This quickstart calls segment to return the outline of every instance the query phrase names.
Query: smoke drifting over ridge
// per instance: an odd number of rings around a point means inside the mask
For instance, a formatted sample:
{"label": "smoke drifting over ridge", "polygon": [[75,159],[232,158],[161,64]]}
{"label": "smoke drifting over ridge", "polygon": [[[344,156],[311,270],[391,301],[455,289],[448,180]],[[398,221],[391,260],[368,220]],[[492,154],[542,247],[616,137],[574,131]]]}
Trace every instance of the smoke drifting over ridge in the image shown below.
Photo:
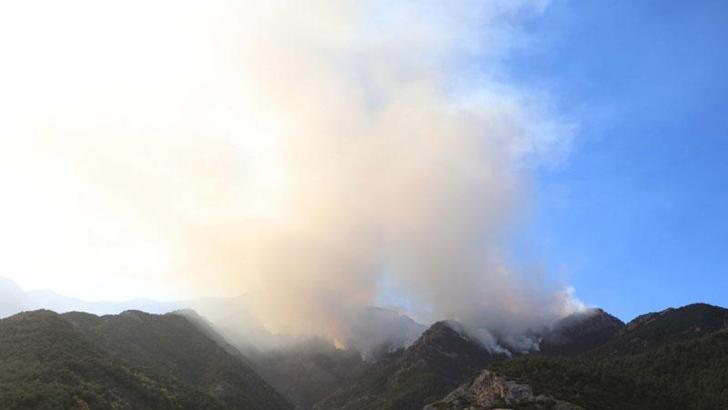
{"label": "smoke drifting over ridge", "polygon": [[[2,69],[2,85],[16,92],[0,102],[17,118],[2,127],[2,186],[15,200],[4,206],[2,219],[12,228],[0,238],[2,246],[18,257],[2,262],[6,272],[46,272],[44,278],[71,287],[103,282],[103,273],[112,270],[132,283],[170,283],[188,295],[247,294],[255,316],[273,332],[323,335],[345,341],[355,315],[378,300],[405,300],[408,313],[421,320],[460,319],[470,327],[494,329],[520,346],[519,333],[573,310],[572,297],[534,272],[510,266],[506,238],[513,223],[527,210],[529,170],[566,151],[571,130],[549,111],[543,97],[500,81],[499,60],[523,40],[512,27],[515,21],[544,7],[543,2],[392,2],[318,1],[293,4],[249,1],[240,3],[189,4],[173,2],[157,9],[143,3],[53,5],[61,22],[40,20],[53,40],[11,22],[20,15],[35,16],[30,9],[5,10],[2,27],[41,51],[36,62],[19,53],[17,65]],[[45,265],[27,265],[30,254],[46,254]],[[24,64],[36,70],[16,81]]]}

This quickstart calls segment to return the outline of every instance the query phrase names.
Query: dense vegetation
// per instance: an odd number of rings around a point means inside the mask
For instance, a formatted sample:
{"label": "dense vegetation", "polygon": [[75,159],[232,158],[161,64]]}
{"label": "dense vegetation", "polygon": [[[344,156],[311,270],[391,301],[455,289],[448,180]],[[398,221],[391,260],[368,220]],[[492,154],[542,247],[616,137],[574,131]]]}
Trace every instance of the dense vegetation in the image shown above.
{"label": "dense vegetation", "polygon": [[[478,348],[478,344],[441,323],[432,326],[413,346],[369,367],[355,382],[319,403],[320,409],[413,409],[441,399],[464,381],[470,380],[480,368],[486,367],[510,378],[531,385],[536,395],[542,394],[590,409],[728,409],[728,310],[704,304],[697,304],[641,316],[626,325],[617,319],[600,310],[567,318],[544,335],[542,352],[509,359],[493,356]],[[515,408],[546,408],[536,402],[524,403]]]}
{"label": "dense vegetation", "polygon": [[539,393],[546,393],[591,409],[728,409],[728,331],[727,310],[707,305],[692,305],[636,319],[636,323],[627,324],[628,330],[604,345],[575,358],[526,356],[492,365],[493,369],[510,377],[528,382]]}
{"label": "dense vegetation", "polygon": [[22,313],[0,321],[0,408],[39,408],[50,409],[63,408],[92,409],[143,408],[155,409],[170,408],[223,408],[238,407],[268,409],[288,408],[286,402],[268,386],[238,358],[233,356],[184,317],[177,315],[151,315],[140,312],[129,312],[116,316],[97,316],[74,312],[62,316],[48,310]]}
{"label": "dense vegetation", "polygon": [[470,340],[444,322],[438,322],[431,327],[411,346],[373,364],[359,375],[355,382],[318,403],[318,409],[420,409],[426,404],[441,398],[486,365],[502,358],[491,354],[478,344]]}
{"label": "dense vegetation", "polygon": [[[336,350],[325,344],[313,344],[255,359],[255,368],[300,408],[337,409],[420,409],[425,404],[440,400],[485,367],[533,387],[534,392],[591,409],[728,409],[728,309],[699,304],[644,315],[626,324],[604,312],[567,318],[543,335],[542,352],[510,359],[489,353],[454,323],[436,322],[412,346],[390,353],[375,363],[364,363],[356,353]],[[34,311],[0,320],[0,409],[40,408],[111,409],[220,408],[283,409],[292,407],[257,374],[246,357],[222,340],[204,320],[190,312],[183,314],[152,315],[136,311],[102,317],[76,312],[61,315],[48,311]],[[523,408],[543,408],[533,402]]]}
{"label": "dense vegetation", "polygon": [[544,336],[540,344],[540,353],[551,356],[575,356],[601,346],[615,339],[619,334],[625,330],[625,324],[621,321],[600,309],[570,315],[555,324]]}
{"label": "dense vegetation", "polygon": [[338,349],[331,343],[317,339],[313,339],[292,347],[283,348],[265,352],[246,352],[253,362],[258,373],[298,408],[309,409],[316,403],[333,392],[355,381],[368,365],[358,352]]}

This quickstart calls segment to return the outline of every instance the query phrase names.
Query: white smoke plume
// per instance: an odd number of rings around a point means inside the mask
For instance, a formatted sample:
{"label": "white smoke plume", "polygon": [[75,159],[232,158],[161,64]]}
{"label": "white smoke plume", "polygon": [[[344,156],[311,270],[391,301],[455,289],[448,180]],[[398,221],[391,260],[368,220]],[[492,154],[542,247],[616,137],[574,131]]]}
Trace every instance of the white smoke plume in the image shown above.
{"label": "white smoke plume", "polygon": [[519,19],[535,16],[547,5],[542,1],[403,1],[99,2],[95,1],[45,2],[41,10],[25,3],[0,6],[1,45],[10,62],[0,67],[1,105],[13,119],[0,125],[2,187],[10,200],[3,205],[0,243],[11,257],[0,262],[4,274],[31,284],[43,280],[72,294],[110,283],[126,283],[132,290],[169,288],[185,296],[246,295],[256,317],[272,332],[321,335],[343,341],[351,336],[350,323],[363,309],[382,299],[406,300],[407,313],[420,320],[456,319],[513,336],[571,310],[570,297],[537,271],[511,265],[506,241],[514,224],[529,209],[529,175],[534,168],[566,154],[573,129],[550,111],[547,97],[509,83],[500,63],[514,47],[529,46],[516,28]]}

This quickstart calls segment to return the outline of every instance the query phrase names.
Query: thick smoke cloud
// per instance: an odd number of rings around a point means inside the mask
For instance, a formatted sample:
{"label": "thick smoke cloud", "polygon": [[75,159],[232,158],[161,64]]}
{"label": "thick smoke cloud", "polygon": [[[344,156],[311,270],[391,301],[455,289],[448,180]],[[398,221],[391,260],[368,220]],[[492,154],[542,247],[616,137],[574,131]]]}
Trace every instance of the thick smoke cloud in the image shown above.
{"label": "thick smoke cloud", "polygon": [[[272,332],[321,335],[343,341],[352,336],[351,322],[377,300],[406,301],[406,312],[419,320],[459,319],[475,330],[486,327],[519,346],[529,343],[516,339],[528,329],[572,310],[571,296],[543,277],[542,273],[511,265],[507,245],[512,226],[529,210],[528,181],[532,169],[566,154],[571,128],[550,112],[545,97],[508,83],[499,61],[513,49],[529,42],[513,28],[520,19],[540,13],[544,2],[315,1],[200,4],[175,3],[156,9],[132,2],[105,7],[94,3],[75,3],[59,14],[65,20],[58,45],[70,59],[38,70],[49,78],[26,78],[31,96],[12,106],[20,113],[2,138],[8,169],[58,204],[53,212],[33,207],[13,225],[18,231],[29,228],[24,222],[61,218],[74,224],[52,225],[64,232],[28,245],[40,253],[65,248],[56,283],[92,281],[113,263],[125,265],[120,275],[141,283],[170,284],[188,295],[245,294],[255,316]],[[26,34],[31,47],[37,41],[31,27]],[[5,246],[24,247],[4,236]],[[79,12],[89,19],[72,21]]]}

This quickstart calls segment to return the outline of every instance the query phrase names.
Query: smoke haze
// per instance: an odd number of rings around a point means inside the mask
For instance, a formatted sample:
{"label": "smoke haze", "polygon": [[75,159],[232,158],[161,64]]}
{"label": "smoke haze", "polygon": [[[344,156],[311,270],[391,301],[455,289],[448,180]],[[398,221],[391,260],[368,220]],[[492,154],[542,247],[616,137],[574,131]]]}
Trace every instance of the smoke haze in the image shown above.
{"label": "smoke haze", "polygon": [[[0,262],[1,274],[33,287],[42,283],[71,295],[136,291],[140,297],[246,296],[255,317],[273,333],[316,334],[342,341],[352,337],[351,322],[376,301],[397,301],[408,314],[423,322],[456,318],[474,329],[495,329],[515,346],[531,343],[516,338],[530,327],[548,322],[576,308],[571,294],[539,271],[512,265],[507,242],[513,226],[529,209],[529,175],[534,168],[566,156],[573,128],[550,111],[547,97],[508,82],[499,62],[515,47],[525,47],[529,40],[514,28],[519,20],[538,13],[547,5],[541,1],[399,2],[314,1],[310,2],[170,2],[164,6],[131,1],[122,4],[99,2],[44,3],[47,16],[25,5],[0,5],[1,46],[14,62],[0,69],[0,84],[7,90],[0,103],[12,119],[0,126],[0,186],[10,200],[2,205],[0,244],[10,257]],[[24,16],[37,23],[27,27],[16,24]],[[11,38],[37,52],[25,54]]]}

